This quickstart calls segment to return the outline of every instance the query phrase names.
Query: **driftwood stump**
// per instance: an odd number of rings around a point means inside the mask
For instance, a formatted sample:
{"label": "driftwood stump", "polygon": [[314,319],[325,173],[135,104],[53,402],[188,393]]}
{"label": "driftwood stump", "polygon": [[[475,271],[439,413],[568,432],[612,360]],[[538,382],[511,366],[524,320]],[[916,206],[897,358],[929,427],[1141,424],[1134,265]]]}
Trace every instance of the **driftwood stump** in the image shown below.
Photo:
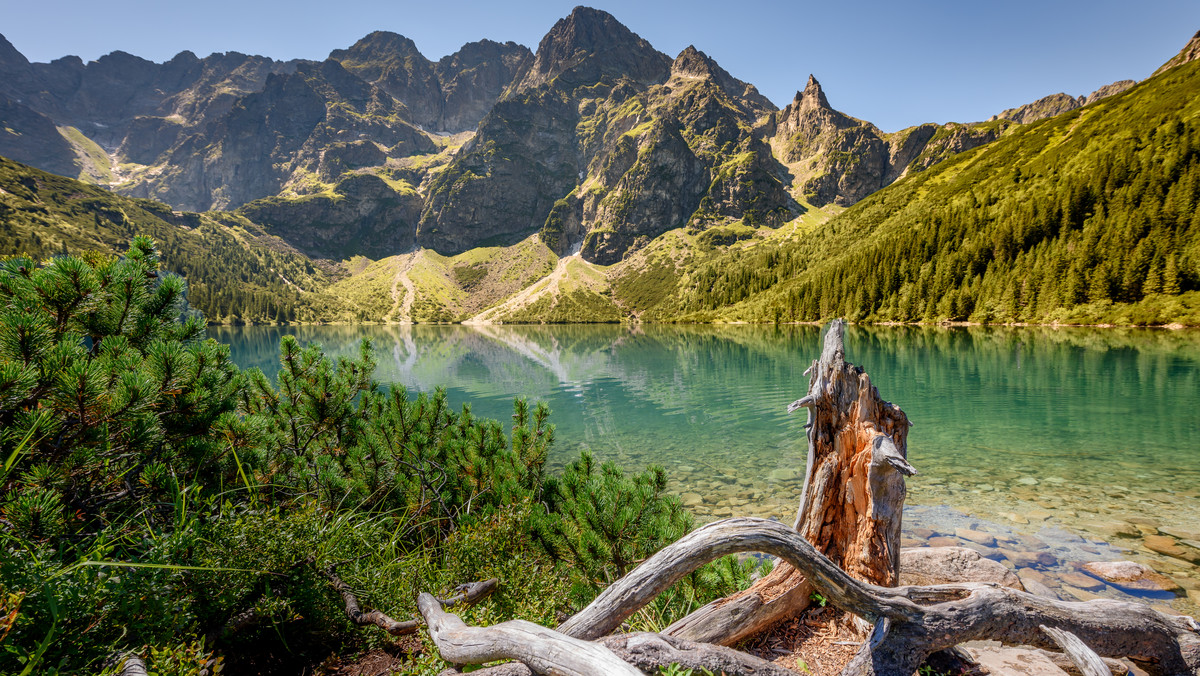
{"label": "driftwood stump", "polygon": [[[820,551],[857,579],[884,586],[894,586],[898,581],[901,516],[906,492],[904,477],[916,473],[906,460],[908,419],[900,408],[881,399],[865,371],[845,361],[845,322],[836,319],[826,334],[821,357],[811,364],[808,394],[788,407],[790,412],[806,408],[808,449],[803,492],[794,528]],[[813,588],[795,568],[784,561],[748,590],[705,606],[670,627],[663,633],[692,640],[731,645],[805,609]]]}

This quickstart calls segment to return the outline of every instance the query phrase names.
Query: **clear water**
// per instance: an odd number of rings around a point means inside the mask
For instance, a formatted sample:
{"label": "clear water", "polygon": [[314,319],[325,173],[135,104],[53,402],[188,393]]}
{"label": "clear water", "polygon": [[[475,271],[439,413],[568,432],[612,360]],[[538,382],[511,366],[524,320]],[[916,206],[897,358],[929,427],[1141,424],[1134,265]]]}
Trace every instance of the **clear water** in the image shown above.
{"label": "clear water", "polygon": [[[910,481],[909,505],[948,506],[953,510],[914,510],[906,525],[945,533],[960,525],[1028,533],[1078,533],[1132,549],[1127,553],[1181,579],[1197,573],[1190,565],[1145,551],[1136,526],[1174,529],[1180,538],[1200,540],[1200,332],[1103,329],[850,327],[846,340],[847,360],[865,367],[883,397],[900,405],[915,424],[909,435],[909,459],[921,473]],[[806,393],[808,378],[802,374],[821,350],[818,327],[703,326],[334,326],[212,328],[209,335],[232,345],[236,363],[276,372],[278,341],[283,334],[321,343],[330,354],[353,354],[361,338],[371,338],[377,351],[378,379],[425,391],[444,385],[453,404],[470,403],[474,414],[507,420],[515,395],[548,402],[557,430],[553,465],[568,462],[585,449],[630,468],[656,463],[666,467],[679,494],[695,493],[693,510],[704,519],[736,512],[790,520],[797,505],[806,449],[802,414],[787,415],[786,405]],[[950,524],[952,512],[969,521]]]}

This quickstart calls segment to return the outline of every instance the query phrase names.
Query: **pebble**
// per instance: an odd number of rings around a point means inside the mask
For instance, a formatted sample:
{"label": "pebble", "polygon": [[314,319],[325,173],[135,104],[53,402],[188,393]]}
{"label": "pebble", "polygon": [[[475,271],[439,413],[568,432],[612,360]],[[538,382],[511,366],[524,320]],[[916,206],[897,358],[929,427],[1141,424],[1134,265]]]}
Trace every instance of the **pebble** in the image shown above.
{"label": "pebble", "polygon": [[956,528],[955,535],[959,538],[982,545],[986,547],[991,547],[995,546],[996,542],[994,535],[981,531],[965,528]]}
{"label": "pebble", "polygon": [[1183,540],[1200,540],[1200,532],[1188,531],[1173,527],[1159,527],[1158,529],[1161,533]]}
{"label": "pebble", "polygon": [[1196,564],[1200,564],[1200,549],[1182,546],[1174,538],[1164,535],[1148,535],[1142,540],[1147,549],[1175,558],[1187,561]]}
{"label": "pebble", "polygon": [[1022,533],[1017,533],[1015,536],[1017,541],[1024,547],[1029,550],[1049,549],[1049,545],[1042,540],[1034,536]]}
{"label": "pebble", "polygon": [[1038,570],[1031,568],[1021,569],[1018,574],[1024,582],[1026,579],[1033,580],[1042,584],[1046,584],[1049,579],[1046,574]]}
{"label": "pebble", "polygon": [[1061,573],[1057,576],[1062,582],[1073,587],[1087,591],[1097,591],[1102,589],[1106,586],[1103,581],[1081,573]]}
{"label": "pebble", "polygon": [[767,475],[767,480],[774,482],[792,481],[798,477],[796,470],[789,468],[781,468],[770,471]]}
{"label": "pebble", "polygon": [[1088,601],[1103,598],[1099,595],[1091,592],[1068,585],[1064,585],[1062,590],[1081,601]]}
{"label": "pebble", "polygon": [[1050,567],[1058,564],[1058,560],[1054,555],[1047,551],[1035,552],[1027,552],[1004,549],[999,549],[1005,558],[1012,562],[1015,566],[1023,568],[1042,567]]}

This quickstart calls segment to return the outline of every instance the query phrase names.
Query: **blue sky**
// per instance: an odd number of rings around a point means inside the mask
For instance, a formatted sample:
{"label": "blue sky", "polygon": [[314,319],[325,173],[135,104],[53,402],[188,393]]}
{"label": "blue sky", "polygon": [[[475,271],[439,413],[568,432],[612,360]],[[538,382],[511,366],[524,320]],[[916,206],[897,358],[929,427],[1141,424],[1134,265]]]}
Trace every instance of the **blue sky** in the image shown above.
{"label": "blue sky", "polygon": [[[597,0],[591,6],[604,9],[672,58],[690,43],[710,55],[732,74],[755,85],[777,105],[785,105],[811,72],[821,81],[833,107],[892,131],[921,122],[972,121],[1061,90],[1079,96],[1118,79],[1142,79],[1177,52],[1200,27],[1200,2],[1185,0],[1108,1],[1014,0],[998,3],[973,0],[908,2],[710,1]],[[203,56],[220,50],[256,53],[279,59],[320,59],[374,30],[390,30],[411,37],[426,56],[435,60],[469,41],[485,38],[516,41],[534,49],[547,30],[579,1],[536,0],[518,3],[457,0],[411,2],[375,0],[207,1],[154,0],[58,1],[0,0],[0,32],[33,61],[48,61],[71,53],[89,60],[118,49],[160,62],[185,49]]]}

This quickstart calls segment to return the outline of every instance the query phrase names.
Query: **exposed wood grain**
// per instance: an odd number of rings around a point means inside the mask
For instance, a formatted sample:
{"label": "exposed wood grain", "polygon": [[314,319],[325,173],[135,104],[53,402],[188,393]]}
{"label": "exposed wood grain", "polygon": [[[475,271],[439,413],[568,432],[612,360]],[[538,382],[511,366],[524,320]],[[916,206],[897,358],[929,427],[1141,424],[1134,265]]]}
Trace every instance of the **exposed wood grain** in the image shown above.
{"label": "exposed wood grain", "polygon": [[429,632],[443,659],[456,664],[480,664],[492,661],[514,659],[526,664],[534,673],[573,676],[608,674],[620,676],[641,676],[642,672],[616,656],[612,651],[596,643],[571,637],[533,623],[521,620],[512,620],[485,628],[468,626],[457,616],[444,610],[438,600],[430,594],[422,593],[418,598],[418,607],[427,625]]}
{"label": "exposed wood grain", "polygon": [[1062,629],[1041,625],[1040,629],[1054,640],[1077,668],[1083,676],[1113,676],[1111,671],[1098,655],[1085,644],[1075,635]]}
{"label": "exposed wood grain", "polygon": [[[754,656],[727,647],[689,641],[659,634],[638,632],[607,637],[597,641],[626,662],[646,673],[658,673],[661,669],[673,664],[696,673],[724,674],[728,676],[795,676],[795,672]],[[526,666],[519,663],[508,663],[471,672],[477,676],[528,676],[533,672]],[[443,672],[443,676],[450,676],[455,671]]]}

